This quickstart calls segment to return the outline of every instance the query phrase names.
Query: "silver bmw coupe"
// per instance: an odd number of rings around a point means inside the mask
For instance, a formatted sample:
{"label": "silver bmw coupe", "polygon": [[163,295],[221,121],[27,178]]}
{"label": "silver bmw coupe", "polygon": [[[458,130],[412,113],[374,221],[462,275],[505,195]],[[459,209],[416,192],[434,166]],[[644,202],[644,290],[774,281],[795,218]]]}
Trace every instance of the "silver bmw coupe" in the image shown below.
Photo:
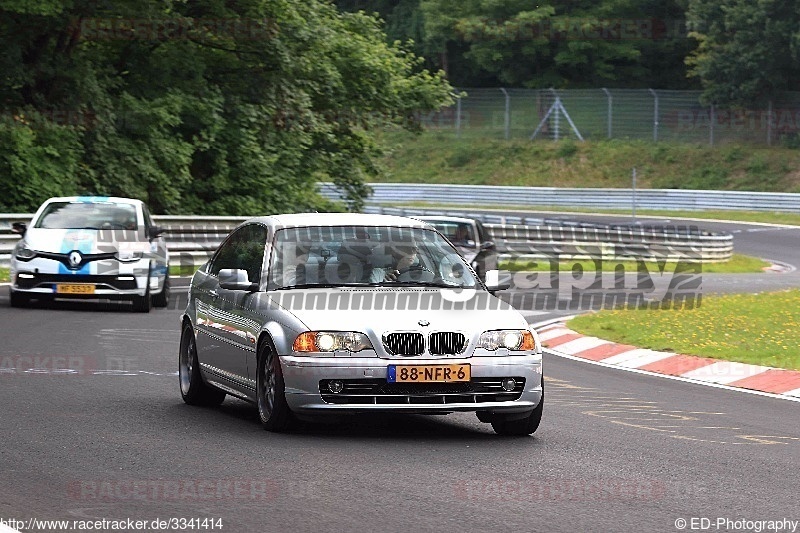
{"label": "silver bmw coupe", "polygon": [[192,278],[187,308],[182,316],[179,362],[180,391],[185,402],[194,405],[219,405],[227,394],[255,403],[263,426],[270,431],[286,431],[295,420],[318,416],[388,411],[421,414],[471,412],[501,435],[530,435],[539,427],[543,408],[542,352],[538,338],[521,314],[493,294],[505,287],[485,285],[445,238],[427,223],[407,218],[381,215],[312,213],[252,218],[235,229]]}

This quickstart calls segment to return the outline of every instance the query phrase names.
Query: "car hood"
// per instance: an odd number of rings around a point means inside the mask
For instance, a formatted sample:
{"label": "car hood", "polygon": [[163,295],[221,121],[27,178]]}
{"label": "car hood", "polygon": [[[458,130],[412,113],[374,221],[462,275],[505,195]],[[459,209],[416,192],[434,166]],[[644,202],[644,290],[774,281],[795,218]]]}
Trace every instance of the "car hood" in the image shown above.
{"label": "car hood", "polygon": [[122,248],[132,251],[140,251],[145,252],[150,250],[149,242],[145,239],[140,239],[136,231],[107,230],[65,229],[31,228],[25,232],[24,240],[28,247],[37,251],[55,253],[66,253],[76,250],[86,254],[113,252],[120,249],[120,243],[125,243]]}
{"label": "car hood", "polygon": [[374,332],[378,337],[385,331],[460,331],[473,333],[496,329],[525,329],[529,327],[523,316],[507,303],[482,290],[415,289],[337,289],[290,291],[277,293],[271,296],[272,302],[293,314],[311,330],[360,331],[367,333]]}

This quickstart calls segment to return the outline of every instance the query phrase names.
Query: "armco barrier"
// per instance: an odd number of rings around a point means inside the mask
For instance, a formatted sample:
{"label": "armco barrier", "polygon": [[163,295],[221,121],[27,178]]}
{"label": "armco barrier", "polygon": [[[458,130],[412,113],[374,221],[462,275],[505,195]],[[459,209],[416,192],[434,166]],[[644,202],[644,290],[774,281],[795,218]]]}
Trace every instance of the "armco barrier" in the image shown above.
{"label": "armco barrier", "polygon": [[[573,224],[538,218],[491,215],[469,215],[460,210],[427,209],[368,206],[364,211],[405,216],[425,215],[473,216],[482,220],[497,245],[499,254],[508,257],[550,258],[554,256],[589,257],[611,260],[638,258],[716,262],[730,259],[733,249],[733,235],[705,232],[693,227],[671,226],[609,226],[593,224]],[[249,217],[154,216],[155,223],[164,227],[173,266],[202,264],[231,230]],[[19,237],[11,232],[11,222],[30,222],[31,214],[0,215],[0,264],[7,265],[11,252]]]}
{"label": "armco barrier", "polygon": [[[460,185],[372,183],[373,195],[368,199],[367,204],[393,204],[406,205],[419,202],[465,206],[498,206],[577,207],[593,209],[612,209],[631,210],[635,200],[637,209],[669,210],[734,210],[800,213],[800,194],[758,192],[661,189],[636,189],[635,194],[632,189],[603,189]],[[338,200],[342,196],[332,183],[319,183],[319,192],[328,199]]]}
{"label": "armco barrier", "polygon": [[501,256],[550,259],[554,257],[589,258],[612,260],[640,259],[698,262],[724,262],[731,258],[733,251],[733,236],[729,233],[703,231],[695,226],[667,225],[663,226],[615,225],[567,222],[542,218],[482,214],[466,214],[461,210],[406,208],[387,207],[371,205],[365,208],[365,212],[406,216],[436,215],[451,216],[464,216],[481,220],[494,241]]}

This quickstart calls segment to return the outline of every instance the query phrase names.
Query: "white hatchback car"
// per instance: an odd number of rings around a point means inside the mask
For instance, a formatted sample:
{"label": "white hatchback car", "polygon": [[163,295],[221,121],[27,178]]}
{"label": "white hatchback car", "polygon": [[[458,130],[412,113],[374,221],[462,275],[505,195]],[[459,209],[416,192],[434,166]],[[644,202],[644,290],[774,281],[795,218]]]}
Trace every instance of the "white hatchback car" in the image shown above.
{"label": "white hatchback car", "polygon": [[166,307],[169,300],[169,256],[162,228],[153,225],[147,206],[140,200],[115,197],[86,196],[82,197],[61,197],[48,199],[35,213],[29,226],[23,223],[15,223],[12,230],[22,236],[12,253],[10,268],[10,304],[15,307],[25,305],[30,299],[47,300],[58,298],[131,300],[136,311],[147,312],[153,306]]}
{"label": "white hatchback car", "polygon": [[436,413],[475,412],[481,421],[491,423],[497,434],[527,435],[537,430],[543,413],[542,350],[537,336],[520,313],[491,293],[503,287],[485,287],[446,238],[425,222],[401,217],[355,214],[298,214],[254,218],[242,224],[225,239],[208,263],[195,273],[190,287],[188,304],[183,316],[179,360],[180,391],[188,404],[215,405],[229,394],[256,404],[265,429],[284,431],[295,417],[370,412]]}

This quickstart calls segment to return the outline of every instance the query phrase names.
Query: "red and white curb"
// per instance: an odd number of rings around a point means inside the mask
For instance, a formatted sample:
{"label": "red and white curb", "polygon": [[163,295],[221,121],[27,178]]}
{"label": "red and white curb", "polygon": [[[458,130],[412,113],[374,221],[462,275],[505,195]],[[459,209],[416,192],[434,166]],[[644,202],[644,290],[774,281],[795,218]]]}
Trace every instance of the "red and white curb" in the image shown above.
{"label": "red and white curb", "polygon": [[536,328],[543,346],[556,355],[585,360],[608,366],[680,378],[691,382],[756,391],[800,402],[800,371],[796,371],[681,354],[644,349],[583,335],[566,327],[567,317],[555,322],[543,324]]}

